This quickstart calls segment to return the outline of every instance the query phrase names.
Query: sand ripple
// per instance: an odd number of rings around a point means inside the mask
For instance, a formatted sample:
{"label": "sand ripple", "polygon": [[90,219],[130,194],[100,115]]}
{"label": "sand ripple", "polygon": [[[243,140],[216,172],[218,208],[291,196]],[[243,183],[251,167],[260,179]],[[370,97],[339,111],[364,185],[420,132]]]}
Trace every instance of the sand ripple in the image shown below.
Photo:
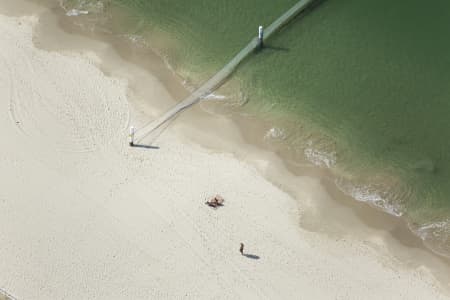
{"label": "sand ripple", "polygon": [[[57,70],[50,68],[50,63],[48,55],[33,47],[31,42],[24,41],[20,43],[9,43],[7,49],[2,49],[3,53],[10,53],[14,52],[18,59],[12,62],[7,60],[4,55],[0,55],[0,64],[5,72],[4,79],[7,83],[3,86],[10,99],[10,112],[11,120],[22,133],[30,137],[47,140],[49,144],[55,145],[58,150],[62,151],[79,152],[94,151],[101,145],[107,143],[120,131],[127,127],[129,114],[125,95],[122,91],[126,82],[115,79],[110,79],[116,88],[105,90],[100,88],[101,84],[91,78],[102,78],[98,76],[99,71],[92,63],[86,67],[86,60],[69,53],[70,59],[58,53],[51,53],[51,60],[64,67]],[[70,89],[60,89],[61,82],[67,82]],[[14,36],[8,36],[8,32],[2,32],[3,38],[13,40]],[[48,76],[56,71],[56,76]],[[94,92],[95,96],[85,91]]]}

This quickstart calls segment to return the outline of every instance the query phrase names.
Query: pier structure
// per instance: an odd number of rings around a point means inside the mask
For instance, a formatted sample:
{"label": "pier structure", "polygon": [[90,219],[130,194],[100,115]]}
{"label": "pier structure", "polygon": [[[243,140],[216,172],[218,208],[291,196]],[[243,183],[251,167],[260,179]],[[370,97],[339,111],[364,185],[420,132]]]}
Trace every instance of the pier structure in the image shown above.
{"label": "pier structure", "polygon": [[261,49],[263,48],[264,44],[264,31],[263,26],[260,25],[258,29],[258,48]]}
{"label": "pier structure", "polygon": [[267,40],[271,35],[288,22],[307,8],[307,7],[316,0],[301,0],[283,14],[265,29],[261,26],[259,27],[258,36],[254,38],[239,52],[220,70],[212,77],[203,84],[190,95],[170,109],[160,117],[146,124],[136,131],[135,141],[140,141],[184,110],[195,104],[210,94],[222,84],[234,71],[240,63],[260,45],[263,46],[263,40]]}
{"label": "pier structure", "polygon": [[132,148],[134,146],[135,132],[135,127],[132,126],[128,129],[130,130],[129,137],[129,144]]}

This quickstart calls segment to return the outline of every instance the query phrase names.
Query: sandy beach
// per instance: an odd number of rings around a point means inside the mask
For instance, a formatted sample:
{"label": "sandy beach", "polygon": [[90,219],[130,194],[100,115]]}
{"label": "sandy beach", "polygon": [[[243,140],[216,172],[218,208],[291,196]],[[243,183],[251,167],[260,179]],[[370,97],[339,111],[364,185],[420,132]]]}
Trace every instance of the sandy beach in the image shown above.
{"label": "sandy beach", "polygon": [[[331,197],[318,179],[309,176],[290,177],[286,170],[273,168],[275,157],[269,153],[259,153],[249,145],[241,145],[240,151],[234,150],[237,143],[225,142],[228,136],[233,136],[233,141],[241,141],[229,120],[205,115],[195,109],[182,116],[157,136],[151,136],[139,147],[128,147],[128,129],[130,125],[141,127],[176,102],[157,75],[124,60],[106,43],[68,34],[57,28],[45,28],[42,15],[50,13],[46,9],[33,6],[15,12],[9,0],[1,0],[0,5],[0,128],[3,143],[0,150],[0,289],[17,299],[400,299],[448,299],[448,267],[426,250],[401,244],[384,231],[358,223],[358,229],[349,230],[358,219],[342,205],[322,207]],[[327,213],[320,210],[331,210],[348,221],[332,233],[322,220]],[[46,42],[45,30],[57,32],[62,41],[73,41],[65,50],[52,51],[52,42]],[[224,206],[215,210],[203,203],[217,193],[225,198]],[[288,194],[269,178],[275,177],[296,192]],[[303,219],[315,219],[307,230],[301,226]],[[213,121],[210,131],[203,131],[201,125]],[[213,128],[223,128],[219,135],[210,135]],[[240,242],[245,243],[244,256],[239,253]]]}

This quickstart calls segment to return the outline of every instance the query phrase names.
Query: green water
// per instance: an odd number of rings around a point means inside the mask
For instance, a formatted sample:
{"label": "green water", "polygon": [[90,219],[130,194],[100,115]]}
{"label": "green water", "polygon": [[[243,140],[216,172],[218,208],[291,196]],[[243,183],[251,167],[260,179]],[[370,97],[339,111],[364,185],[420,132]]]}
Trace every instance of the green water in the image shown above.
{"label": "green water", "polygon": [[[316,123],[337,142],[338,168],[363,175],[368,167],[377,172],[399,175],[413,191],[415,200],[405,204],[411,214],[430,210],[447,215],[450,204],[450,151],[450,142],[447,138],[450,127],[450,120],[447,116],[450,111],[450,40],[446,38],[446,31],[450,24],[450,2],[435,0],[432,6],[424,7],[421,1],[409,1],[405,3],[386,1],[348,1],[327,1],[300,21],[293,23],[269,42],[282,50],[273,51],[249,61],[240,73],[251,82],[248,86],[255,89],[256,98],[266,102],[276,100],[276,109],[300,116]],[[264,97],[265,90],[270,93],[270,97]]]}
{"label": "green water", "polygon": [[[168,55],[170,62],[185,78],[192,79],[193,83],[197,84],[207,79],[224,65],[254,37],[261,22],[267,24],[281,15],[287,8],[295,4],[297,0],[259,1],[254,0],[250,1],[231,0],[225,1],[195,0],[191,1],[174,1],[112,0],[113,4],[125,9],[132,9],[133,18],[137,18],[146,24],[140,23],[139,33],[144,34],[150,32],[149,40],[154,32],[159,36],[166,34],[171,40],[166,43],[162,42],[159,46],[163,47],[164,54]],[[170,41],[176,41],[175,45]]]}
{"label": "green water", "polygon": [[[277,109],[305,118],[318,125],[336,141],[337,168],[370,181],[370,173],[388,176],[399,176],[406,185],[408,199],[398,199],[413,218],[421,221],[431,217],[437,219],[448,218],[450,203],[450,141],[447,137],[450,129],[450,120],[447,116],[450,111],[450,40],[445,37],[450,24],[450,3],[446,1],[434,1],[433,5],[424,7],[422,1],[410,1],[406,3],[387,1],[327,1],[300,21],[293,23],[269,42],[284,50],[270,52],[248,62],[245,68],[241,69],[242,76],[249,79],[261,101],[272,101],[276,99]],[[263,95],[265,86],[269,86],[270,98]],[[396,189],[386,181],[385,185],[393,191],[395,197]],[[405,193],[405,186],[399,186],[398,193]]]}
{"label": "green water", "polygon": [[[423,1],[353,0],[327,0],[322,2],[300,18],[292,22],[267,42],[267,48],[246,60],[231,80],[228,89],[240,89],[233,96],[245,98],[245,104],[234,112],[257,114],[284,134],[277,142],[299,156],[314,152],[329,158],[332,162],[327,164],[335,174],[340,187],[360,200],[371,201],[393,212],[404,215],[423,238],[432,240],[434,246],[439,252],[450,253],[450,120],[450,40],[447,33],[450,26],[450,1],[436,0],[425,5]],[[66,0],[66,5],[79,8],[102,7],[96,14],[127,15],[118,22],[110,22],[116,33],[138,35],[148,40],[191,85],[198,85],[216,72],[256,35],[258,24],[267,25],[298,1],[292,0],[189,0],[112,0],[108,1]]]}

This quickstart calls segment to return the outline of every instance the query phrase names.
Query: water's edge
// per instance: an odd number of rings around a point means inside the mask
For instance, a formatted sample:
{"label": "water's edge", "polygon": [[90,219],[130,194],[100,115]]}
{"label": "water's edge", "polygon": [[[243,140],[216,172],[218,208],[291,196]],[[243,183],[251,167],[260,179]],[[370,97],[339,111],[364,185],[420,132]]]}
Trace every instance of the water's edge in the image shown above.
{"label": "water's edge", "polygon": [[[279,156],[274,164],[281,163],[291,172],[293,177],[306,175],[319,179],[333,199],[359,216],[360,221],[371,227],[381,230],[389,231],[391,235],[403,245],[418,249],[429,249],[420,238],[412,233],[407,223],[403,219],[375,210],[364,203],[355,202],[354,199],[337,188],[333,175],[329,170],[308,165],[297,166],[285,160],[281,162]],[[181,95],[187,95],[189,92],[183,84],[183,80],[178,74],[174,74],[167,65],[167,61],[160,57],[160,64],[164,65],[168,67],[164,73],[157,67],[158,71],[154,74],[162,77],[161,82],[164,84],[169,92],[173,93],[175,99],[179,99]],[[126,51],[134,52],[129,49],[124,51],[125,47],[119,42],[112,42],[110,37],[96,33],[88,33],[84,32],[66,21],[60,22],[61,27],[70,32],[87,35],[92,38],[100,39],[113,45],[116,50],[135,64],[139,64],[138,60],[139,54],[135,57]],[[248,121],[235,116],[229,117],[238,127],[243,137],[245,142],[257,148],[261,148],[265,151],[263,143],[252,138],[252,130],[247,129],[252,127],[265,128],[262,121],[258,120],[250,120],[253,124],[249,126]],[[281,188],[292,194],[296,199],[296,195],[293,187],[279,179],[277,175],[281,172],[275,172],[261,173]],[[207,148],[211,148],[216,151],[223,151],[223,149],[216,149],[202,140],[192,136],[192,140],[200,143]],[[239,158],[248,161],[246,153],[241,153],[238,151],[231,151]],[[56,10],[54,6],[52,11],[60,17],[66,12]],[[439,260],[448,266],[450,261],[441,256]],[[214,127],[208,129],[208,135],[214,136]],[[197,107],[192,113],[201,113]],[[38,0],[26,0],[33,2],[41,2]],[[154,69],[154,66],[149,69]]]}

